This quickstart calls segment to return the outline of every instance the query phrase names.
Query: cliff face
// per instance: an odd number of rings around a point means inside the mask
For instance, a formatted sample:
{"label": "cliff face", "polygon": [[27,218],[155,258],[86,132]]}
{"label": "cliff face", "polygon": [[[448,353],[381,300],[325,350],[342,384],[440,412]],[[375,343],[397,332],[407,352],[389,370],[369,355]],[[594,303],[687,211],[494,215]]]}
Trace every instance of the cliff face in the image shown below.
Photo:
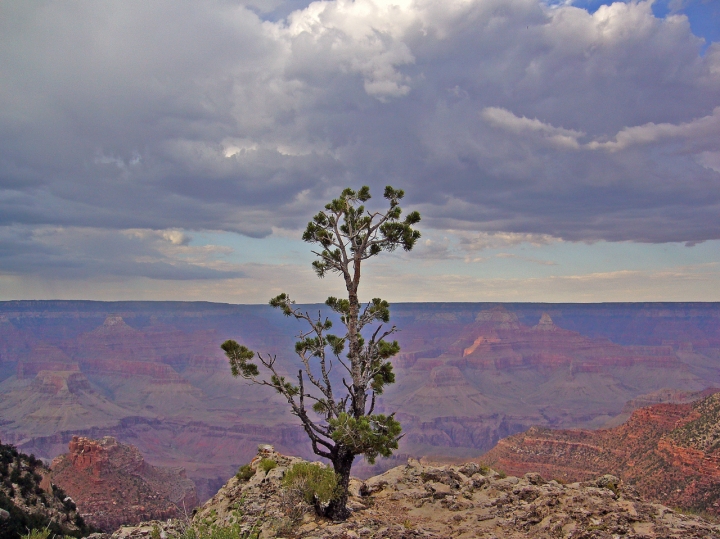
{"label": "cliff face", "polygon": [[80,513],[87,522],[106,531],[112,530],[123,524],[133,524],[150,519],[164,519],[180,516],[192,510],[198,503],[193,482],[187,479],[183,470],[159,468],[146,463],[138,449],[130,445],[121,444],[111,437],[95,440],[76,436],[70,441],[68,453],[58,457],[52,462],[50,478],[53,483],[59,486],[72,497]]}
{"label": "cliff face", "polygon": [[[260,352],[277,354],[278,367],[291,376],[299,368],[292,346],[299,326],[266,306],[243,306],[200,303],[54,302],[0,302],[0,437],[48,460],[66,451],[73,434],[92,437],[112,436],[136,446],[151,463],[184,468],[196,484],[200,499],[210,498],[239,465],[251,459],[256,443],[270,441],[283,451],[310,457],[308,439],[278,395],[232,378],[219,344],[230,337]],[[651,402],[683,400],[683,395],[720,383],[720,304],[549,305],[517,304],[404,304],[391,307],[403,353],[394,362],[397,381],[378,400],[377,411],[397,414],[405,432],[398,459],[414,456],[469,458],[492,447],[497,440],[536,425],[557,428],[598,428],[618,417],[625,420],[634,407]],[[379,471],[360,464],[358,473],[369,475]]]}
{"label": "cliff face", "polygon": [[715,393],[694,403],[682,404],[659,404],[635,411],[627,422],[619,427],[595,431],[583,430],[555,430],[535,428],[499,441],[495,448],[481,457],[482,461],[511,473],[522,473],[532,470],[547,476],[567,481],[579,481],[604,473],[613,473],[635,486],[642,495],[675,506],[704,511],[720,515],[720,493],[717,488],[720,478],[720,393]]}
{"label": "cliff face", "polygon": [[[696,376],[670,345],[623,346],[602,338],[593,338],[559,327],[548,313],[543,313],[533,326],[523,324],[518,316],[503,307],[480,311],[470,323],[462,325],[455,334],[448,332],[452,340],[419,343],[420,336],[413,333],[410,337],[431,352],[424,354],[405,354],[397,364],[397,384],[388,388],[380,404],[384,411],[397,413],[407,434],[405,443],[409,453],[469,457],[473,452],[459,453],[460,448],[489,449],[498,439],[535,425],[558,427],[568,426],[597,428],[624,411],[627,402],[668,387],[690,392],[706,388],[708,382]],[[681,398],[674,390],[665,396],[657,395],[659,399]]]}

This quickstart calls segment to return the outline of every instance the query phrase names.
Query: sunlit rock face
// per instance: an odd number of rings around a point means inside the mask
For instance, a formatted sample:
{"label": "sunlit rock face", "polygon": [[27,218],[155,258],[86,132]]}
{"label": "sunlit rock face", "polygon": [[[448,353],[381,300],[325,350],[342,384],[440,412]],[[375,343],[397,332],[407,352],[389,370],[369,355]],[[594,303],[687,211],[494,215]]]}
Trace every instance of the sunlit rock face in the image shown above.
{"label": "sunlit rock face", "polygon": [[[185,468],[202,501],[210,497],[244,463],[252,459],[257,443],[272,442],[280,451],[308,457],[312,454],[304,432],[278,396],[232,378],[219,344],[230,337],[257,351],[274,354],[285,376],[294,376],[300,366],[292,349],[299,326],[268,307],[178,302],[0,302],[0,437],[48,460],[65,452],[73,435],[92,437],[113,436],[121,443],[132,443],[152,464]],[[382,460],[373,469],[360,459],[354,470],[363,477],[412,457],[470,458],[490,449],[499,439],[535,425],[558,428],[591,428],[622,423],[636,407],[659,402],[676,402],[682,395],[720,384],[720,306],[716,304],[614,304],[592,305],[517,304],[417,304],[392,305],[391,315],[402,351],[393,363],[397,381],[378,399],[377,410],[398,416],[405,432],[396,459]]]}
{"label": "sunlit rock face", "polygon": [[[614,473],[637,488],[642,495],[669,505],[720,514],[720,499],[716,487],[720,479],[720,393],[714,393],[709,396],[694,395],[696,402],[677,404],[659,404],[636,410],[624,424],[615,428],[596,430],[554,430],[534,427],[525,432],[501,440],[491,451],[480,457],[485,462],[515,475],[535,470],[545,476],[568,482],[585,480],[604,473]],[[676,396],[689,400],[692,395]]]}
{"label": "sunlit rock face", "polygon": [[184,516],[184,510],[191,511],[198,503],[194,483],[186,477],[184,470],[155,467],[147,463],[136,447],[119,443],[112,436],[96,440],[74,436],[68,446],[68,453],[55,458],[51,465],[51,481],[65,491],[78,506],[78,510],[87,522],[106,531],[111,531],[124,524],[136,524],[145,520]]}

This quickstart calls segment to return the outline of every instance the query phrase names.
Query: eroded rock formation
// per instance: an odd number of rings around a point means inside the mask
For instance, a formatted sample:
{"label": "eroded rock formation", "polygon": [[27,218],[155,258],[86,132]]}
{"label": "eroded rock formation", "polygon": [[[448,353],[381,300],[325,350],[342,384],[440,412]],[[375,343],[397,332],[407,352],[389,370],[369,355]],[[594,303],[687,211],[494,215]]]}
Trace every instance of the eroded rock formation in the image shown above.
{"label": "eroded rock formation", "polygon": [[[48,460],[64,452],[73,434],[95,437],[109,436],[135,444],[152,463],[183,467],[196,483],[200,499],[210,498],[239,465],[252,457],[254,446],[261,441],[272,441],[280,450],[308,457],[312,454],[305,435],[281,398],[232,378],[219,344],[230,337],[256,350],[278,355],[278,364],[288,373],[298,372],[292,345],[297,326],[267,307],[175,302],[37,302],[0,302],[0,437]],[[617,418],[626,419],[633,407],[650,402],[661,388],[671,388],[677,396],[720,384],[720,304],[500,305],[468,304],[394,304],[392,314],[403,353],[394,362],[397,381],[378,399],[378,411],[397,414],[405,432],[398,459],[380,465],[396,465],[410,455],[467,459],[491,448],[499,439],[536,425],[558,428],[598,428]],[[356,469],[365,476],[379,473],[361,464]]]}
{"label": "eroded rock formation", "polygon": [[693,403],[679,404],[658,404],[635,411],[627,422],[618,427],[598,430],[554,430],[543,428],[532,428],[525,432],[500,440],[495,448],[481,457],[482,461],[515,475],[534,470],[548,477],[566,481],[581,481],[605,473],[613,473],[634,486],[643,496],[671,505],[720,515],[720,492],[717,487],[720,482],[720,393],[715,393]]}
{"label": "eroded rock formation", "polygon": [[51,465],[51,481],[70,495],[78,506],[78,510],[88,523],[107,531],[112,530],[123,524],[133,524],[150,519],[165,519],[179,516],[191,511],[198,503],[193,482],[186,477],[184,470],[155,467],[148,464],[137,449],[131,445],[121,444],[111,437],[96,440],[75,436],[69,444],[69,452],[55,459]]}

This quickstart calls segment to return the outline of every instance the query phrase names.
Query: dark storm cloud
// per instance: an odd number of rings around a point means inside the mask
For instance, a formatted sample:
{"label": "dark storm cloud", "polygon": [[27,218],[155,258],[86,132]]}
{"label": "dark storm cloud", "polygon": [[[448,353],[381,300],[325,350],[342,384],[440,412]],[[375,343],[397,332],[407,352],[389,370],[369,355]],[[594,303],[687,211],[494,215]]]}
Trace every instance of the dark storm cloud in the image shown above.
{"label": "dark storm cloud", "polygon": [[[720,45],[713,44],[701,55],[702,43],[682,15],[656,19],[648,2],[603,7],[593,14],[571,7],[547,8],[536,0],[462,0],[386,1],[287,2],[217,2],[5,2],[0,11],[0,225],[19,232],[1,247],[5,271],[19,271],[34,260],[66,260],[48,255],[37,234],[18,239],[29,230],[60,226],[70,235],[88,229],[118,232],[112,259],[135,253],[118,234],[127,229],[227,230],[263,238],[274,227],[300,227],[320,201],[344,185],[368,183],[377,189],[389,182],[407,189],[410,203],[423,209],[426,226],[493,232],[548,234],[569,240],[700,241],[720,237],[720,111]],[[116,272],[151,274],[155,270],[133,264]],[[222,270],[190,268],[186,272],[222,277]],[[76,263],[98,272],[98,257]]]}

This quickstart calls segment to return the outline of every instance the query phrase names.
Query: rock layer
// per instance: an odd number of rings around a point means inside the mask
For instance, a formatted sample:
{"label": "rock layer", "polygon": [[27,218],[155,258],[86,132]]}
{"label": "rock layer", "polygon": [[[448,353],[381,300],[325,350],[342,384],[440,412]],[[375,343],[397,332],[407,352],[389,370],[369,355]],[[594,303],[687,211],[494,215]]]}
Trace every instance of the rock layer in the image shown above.
{"label": "rock layer", "polygon": [[132,524],[155,518],[165,519],[182,515],[191,510],[198,502],[193,482],[186,477],[184,470],[160,468],[149,465],[135,447],[119,443],[112,437],[95,440],[75,436],[69,444],[69,453],[56,458],[51,465],[51,481],[70,495],[78,506],[78,510],[87,522],[103,530],[112,530],[123,524]]}
{"label": "rock layer", "polygon": [[[271,441],[281,450],[309,457],[312,453],[304,433],[284,402],[275,395],[232,378],[219,344],[230,337],[257,351],[277,355],[277,365],[290,375],[299,369],[292,343],[299,326],[266,306],[251,306],[174,302],[0,302],[0,438],[48,460],[64,452],[73,435],[100,437],[108,435],[137,446],[154,464],[184,467],[197,486],[200,499],[210,498],[239,465],[252,457],[254,446],[261,441]],[[498,439],[536,425],[557,428],[597,428],[627,412],[624,405],[665,388],[689,393],[720,384],[720,304],[620,304],[595,305],[497,304],[393,304],[392,315],[403,354],[394,361],[397,382],[378,399],[377,411],[397,414],[406,435],[401,441],[400,455],[470,458],[492,447]],[[362,465],[356,469],[365,476],[379,472]]]}
{"label": "rock layer", "polygon": [[720,492],[717,487],[720,482],[720,393],[715,393],[693,403],[679,404],[658,404],[635,411],[627,422],[618,427],[598,430],[552,430],[544,428],[532,428],[525,432],[503,439],[492,450],[480,458],[484,462],[514,475],[536,470],[546,476],[565,481],[580,481],[605,473],[614,473],[635,487],[643,496],[671,505],[720,515]]}

